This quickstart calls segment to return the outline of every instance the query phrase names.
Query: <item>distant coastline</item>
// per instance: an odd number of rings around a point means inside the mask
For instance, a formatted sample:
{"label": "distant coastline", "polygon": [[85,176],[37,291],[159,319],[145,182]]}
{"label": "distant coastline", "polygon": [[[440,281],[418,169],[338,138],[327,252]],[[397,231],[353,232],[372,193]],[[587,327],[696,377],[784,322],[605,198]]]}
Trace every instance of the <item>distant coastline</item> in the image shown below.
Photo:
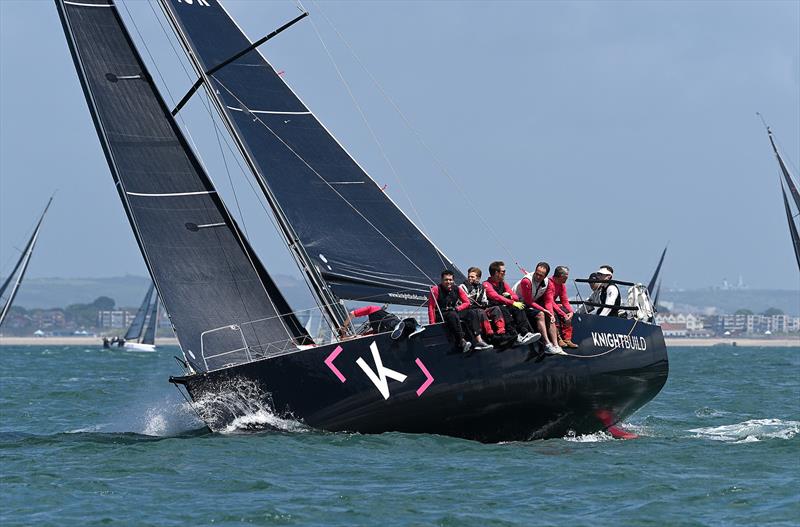
{"label": "distant coastline", "polygon": [[[770,338],[727,338],[669,338],[665,339],[667,347],[706,347],[720,345],[734,345],[744,347],[795,347],[800,348],[800,338],[796,337]],[[101,337],[6,337],[0,336],[0,346],[101,346]],[[159,338],[157,344],[163,346],[178,346],[178,341],[174,338]]]}

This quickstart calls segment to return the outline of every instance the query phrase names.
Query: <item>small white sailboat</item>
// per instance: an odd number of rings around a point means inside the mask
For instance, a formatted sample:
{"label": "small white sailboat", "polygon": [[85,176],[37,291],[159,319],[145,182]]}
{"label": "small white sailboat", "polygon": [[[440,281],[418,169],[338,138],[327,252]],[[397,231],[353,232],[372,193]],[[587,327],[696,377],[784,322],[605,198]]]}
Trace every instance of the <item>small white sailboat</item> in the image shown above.
{"label": "small white sailboat", "polygon": [[158,308],[159,300],[158,295],[155,295],[155,300],[150,303],[153,296],[154,286],[152,282],[147,293],[136,315],[123,340],[123,346],[125,350],[139,352],[155,352],[156,348],[155,343],[155,334],[157,329],[159,309]]}

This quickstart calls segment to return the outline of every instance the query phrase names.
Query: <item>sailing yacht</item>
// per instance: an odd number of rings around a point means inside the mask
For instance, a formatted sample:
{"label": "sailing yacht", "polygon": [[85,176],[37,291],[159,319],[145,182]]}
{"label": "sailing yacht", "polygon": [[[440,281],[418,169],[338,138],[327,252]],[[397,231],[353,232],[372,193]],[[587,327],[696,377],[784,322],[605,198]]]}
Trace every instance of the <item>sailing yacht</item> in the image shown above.
{"label": "sailing yacht", "polygon": [[[32,234],[25,246],[18,260],[9,275],[0,287],[0,299],[5,298],[0,311],[0,325],[1,327],[9,312],[26,272],[36,244],[44,218],[52,202],[53,197],[51,197],[40,216]],[[11,285],[11,289],[7,288]]]}
{"label": "sailing yacht", "polygon": [[[348,327],[346,301],[420,307],[443,268],[454,269],[458,281],[464,274],[385,194],[266,61],[256,48],[307,16],[306,12],[266,36],[251,43],[217,0],[160,0],[164,12],[199,77],[197,81],[173,110],[165,105],[112,0],[55,0],[83,90],[119,196],[183,353],[185,371],[169,380],[187,391],[195,401],[225,399],[224,394],[260,399],[278,414],[298,419],[310,426],[333,431],[438,433],[483,441],[525,440],[610,429],[657,395],[668,377],[668,356],[660,327],[639,318],[575,315],[573,340],[580,346],[567,356],[546,356],[531,344],[496,352],[464,354],[455,350],[442,324],[431,324],[418,334],[360,333],[344,330],[330,342],[315,342],[298,319],[216,190],[173,116],[203,87],[266,200],[280,232],[332,330]],[[237,404],[203,404],[202,417],[212,430],[221,430],[237,417]]]}
{"label": "sailing yacht", "polygon": [[157,329],[158,319],[158,296],[151,302],[153,296],[154,286],[152,282],[137,312],[123,339],[123,346],[127,351],[148,352],[153,352],[156,350],[155,341],[155,334]]}

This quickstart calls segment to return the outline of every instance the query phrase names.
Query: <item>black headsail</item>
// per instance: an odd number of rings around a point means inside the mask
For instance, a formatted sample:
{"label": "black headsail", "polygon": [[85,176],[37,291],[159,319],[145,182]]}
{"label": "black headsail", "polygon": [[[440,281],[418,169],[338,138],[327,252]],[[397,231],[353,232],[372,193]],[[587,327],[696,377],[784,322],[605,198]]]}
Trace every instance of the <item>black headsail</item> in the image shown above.
{"label": "black headsail", "polygon": [[7,296],[5,301],[0,309],[0,326],[2,325],[12,305],[25,274],[33,252],[41,227],[44,218],[52,202],[53,198],[51,197],[48,202],[39,219],[32,234],[13,269],[8,277],[0,287],[0,299],[2,298],[12,280],[16,276],[13,286]]}
{"label": "black headsail", "polygon": [[782,196],[788,223],[794,252],[798,266],[798,270],[800,270],[800,234],[798,233],[798,229],[795,218],[792,215],[788,199],[784,188],[782,186]]}
{"label": "black headsail", "polygon": [[145,321],[152,298],[154,287],[155,286],[151,283],[145,296],[135,316],[124,337],[125,341],[130,341],[138,339],[141,335],[144,327]]}
{"label": "black headsail", "polygon": [[182,348],[197,369],[209,369],[283,351],[306,334],[237,226],[193,153],[152,81],[124,26],[112,0],[55,0],[85,95],[116,186],[148,268]]}
{"label": "black headsail", "polygon": [[793,180],[786,165],[775,144],[772,132],[768,126],[767,129],[768,135],[774,153],[780,166],[783,182],[788,188],[794,202],[796,208],[800,211],[800,192]]}
{"label": "black headsail", "polygon": [[147,326],[141,339],[141,343],[154,345],[155,341],[155,335],[157,330],[158,318],[158,310],[159,300],[157,296],[150,307],[150,312],[147,321]]}
{"label": "black headsail", "polygon": [[[781,188],[783,201],[793,247],[799,270],[800,270],[800,234],[798,234],[798,221],[800,221],[800,193],[785,163],[776,146],[772,132],[768,126],[767,128],[768,136],[774,153],[777,159],[781,172]],[[790,203],[786,195],[786,188],[788,188],[796,208],[797,212],[793,214],[791,208]]]}
{"label": "black headsail", "polygon": [[[422,303],[431,284],[437,281],[442,267],[455,267],[387,196],[297,97],[234,22],[217,0],[188,1],[180,0],[162,0],[165,9],[228,127],[237,141],[278,218],[290,247],[302,253],[298,257],[301,267],[306,266],[312,282],[320,277],[337,298],[414,305]],[[233,60],[229,59],[249,48],[247,52]]]}

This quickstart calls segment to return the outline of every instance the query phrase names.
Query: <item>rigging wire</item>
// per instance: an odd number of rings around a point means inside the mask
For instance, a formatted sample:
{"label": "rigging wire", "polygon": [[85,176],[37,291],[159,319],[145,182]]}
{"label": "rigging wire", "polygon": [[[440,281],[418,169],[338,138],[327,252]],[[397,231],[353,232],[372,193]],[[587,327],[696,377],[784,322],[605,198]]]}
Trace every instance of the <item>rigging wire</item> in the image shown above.
{"label": "rigging wire", "polygon": [[[209,94],[210,86],[205,86],[204,94],[200,97],[204,107],[214,128],[216,137],[221,150],[220,138],[224,142],[231,156],[237,164],[241,174],[247,183],[250,189],[276,233],[282,236],[282,231],[276,223],[276,219],[268,209],[264,201],[263,192],[257,191],[251,179],[248,175],[252,173],[251,169],[245,170],[239,157],[236,153],[228,140],[226,132],[222,132],[212,109],[211,95]],[[185,74],[191,83],[195,81],[189,72],[170,38],[168,33],[154,9],[151,2],[148,2],[157,19],[162,30]],[[304,280],[305,285],[318,307],[322,310],[322,305],[318,299],[312,286],[308,281]],[[228,178],[237,201],[237,209],[239,206],[238,199],[229,171]],[[240,207],[239,213],[244,227],[244,217]],[[185,129],[187,126],[181,115],[180,117]],[[328,321],[332,331],[334,330],[332,322]],[[228,169],[227,160],[225,160],[226,172]],[[165,16],[170,19],[169,15],[164,11]],[[271,297],[269,302],[273,303]],[[203,72],[198,72],[201,76]],[[245,229],[245,235],[247,235],[246,228]],[[225,159],[223,151],[223,159]]]}
{"label": "rigging wire", "polygon": [[223,83],[219,79],[215,79],[220,86],[224,89],[241,105],[242,109],[247,110],[254,120],[259,123],[264,127],[297,158],[332,191],[360,216],[360,217],[382,237],[401,255],[415,268],[432,283],[436,282],[373,223],[351,202],[345,197],[332,185],[306,160],[285,141],[269,126],[242,101]]}
{"label": "rigging wire", "polygon": [[[370,124],[364,111],[356,99],[355,95],[332,54],[312,16],[308,18],[327,56],[330,60],[339,78],[346,90],[377,146],[382,156],[400,187],[402,192],[412,209],[423,230],[428,230],[425,226],[422,218],[395,167],[388,156],[383,145],[377,135],[374,129]],[[440,251],[436,250],[437,255],[444,268],[448,268],[448,264],[444,259]]]}
{"label": "rigging wire", "polygon": [[[520,265],[509,248],[502,240],[500,236],[480,212],[479,208],[473,203],[458,182],[447,169],[442,162],[423,138],[420,132],[412,125],[410,121],[395,102],[389,95],[377,79],[366,66],[349,43],[327,15],[320,4],[311,0],[331,27],[348,49],[356,61],[370,78],[381,94],[399,115],[407,127],[430,156],[441,172],[446,176],[461,195],[464,201],[483,224],[504,252],[509,255],[516,266],[524,273],[525,269]],[[302,8],[302,4],[297,0],[297,2]]]}
{"label": "rigging wire", "polygon": [[[219,132],[215,122],[214,129],[216,138],[229,183],[232,191],[242,227],[246,236],[248,235],[246,222],[240,204],[239,199],[234,186],[228,164],[220,139]],[[153,14],[178,61],[187,78],[191,80],[191,76],[180,57],[161,20],[152,4],[152,1],[148,0],[147,4]],[[200,159],[200,150],[194,140],[182,115],[177,116],[190,138],[195,149]],[[167,90],[170,96],[171,106],[175,107],[175,99],[167,87]],[[201,162],[205,169],[205,164],[201,157]]]}

